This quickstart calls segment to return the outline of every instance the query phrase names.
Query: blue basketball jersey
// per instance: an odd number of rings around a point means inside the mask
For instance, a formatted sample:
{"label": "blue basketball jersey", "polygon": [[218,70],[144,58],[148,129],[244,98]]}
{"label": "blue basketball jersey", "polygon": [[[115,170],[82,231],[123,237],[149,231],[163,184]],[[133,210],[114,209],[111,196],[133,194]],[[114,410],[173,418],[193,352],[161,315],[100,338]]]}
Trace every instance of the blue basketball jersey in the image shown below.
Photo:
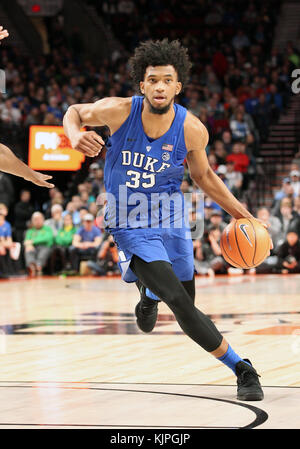
{"label": "blue basketball jersey", "polygon": [[174,103],[175,117],[168,131],[158,139],[150,139],[144,132],[141,115],[144,96],[133,96],[130,115],[122,125],[108,140],[104,174],[107,201],[105,216],[105,222],[109,230],[115,232],[121,229],[145,228],[156,229],[162,226],[185,227],[184,223],[178,223],[183,219],[184,211],[183,197],[180,188],[184,172],[183,163],[187,153],[185,144],[183,127],[187,111],[184,107]]}

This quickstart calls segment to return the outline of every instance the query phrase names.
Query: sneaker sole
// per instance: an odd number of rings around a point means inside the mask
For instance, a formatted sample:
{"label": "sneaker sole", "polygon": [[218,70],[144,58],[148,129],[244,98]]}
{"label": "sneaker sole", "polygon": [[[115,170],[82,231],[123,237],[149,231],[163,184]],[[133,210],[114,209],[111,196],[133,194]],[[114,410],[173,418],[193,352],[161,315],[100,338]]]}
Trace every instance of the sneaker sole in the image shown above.
{"label": "sneaker sole", "polygon": [[260,401],[264,399],[264,394],[262,393],[254,393],[249,392],[241,395],[237,395],[237,399],[241,401]]}

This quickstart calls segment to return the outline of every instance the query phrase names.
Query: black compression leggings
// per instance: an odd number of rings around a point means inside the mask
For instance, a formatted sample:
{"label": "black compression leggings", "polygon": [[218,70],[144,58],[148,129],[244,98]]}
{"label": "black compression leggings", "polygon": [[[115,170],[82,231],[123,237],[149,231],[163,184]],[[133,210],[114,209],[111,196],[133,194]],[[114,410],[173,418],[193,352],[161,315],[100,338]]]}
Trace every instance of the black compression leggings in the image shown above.
{"label": "black compression leggings", "polygon": [[163,261],[156,261],[148,263],[135,255],[132,258],[130,267],[142,283],[157,296],[168,305],[174,314],[177,321],[184,332],[204,349],[209,352],[216,350],[221,344],[223,337],[209,318],[194,306],[194,295],[191,280],[184,284],[178,279],[174,272],[170,263]]}
{"label": "black compression leggings", "polygon": [[[194,305],[195,299],[195,277],[193,277],[193,279],[189,281],[181,281],[181,283],[184,287],[187,292],[192,300],[192,301]],[[155,299],[153,299],[153,301],[158,301]],[[151,297],[150,299],[152,299]],[[160,300],[159,301],[160,303]]]}

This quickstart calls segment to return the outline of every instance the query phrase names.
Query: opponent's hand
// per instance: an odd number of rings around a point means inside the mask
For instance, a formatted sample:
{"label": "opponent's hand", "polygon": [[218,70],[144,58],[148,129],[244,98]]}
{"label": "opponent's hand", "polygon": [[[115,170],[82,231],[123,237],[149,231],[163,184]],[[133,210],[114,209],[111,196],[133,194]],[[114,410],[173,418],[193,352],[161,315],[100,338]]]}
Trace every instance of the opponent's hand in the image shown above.
{"label": "opponent's hand", "polygon": [[52,179],[52,176],[40,173],[40,172],[32,170],[31,174],[30,175],[23,178],[39,186],[44,187],[51,188],[55,187],[54,184],[47,182],[48,180]]}
{"label": "opponent's hand", "polygon": [[7,30],[2,28],[4,27],[2,26],[0,26],[0,40],[1,40],[9,36],[9,34]]}
{"label": "opponent's hand", "polygon": [[76,135],[73,139],[70,139],[72,147],[78,151],[82,152],[85,155],[89,157],[94,157],[98,155],[105,144],[102,138],[94,131],[84,131],[86,132],[81,132]]}

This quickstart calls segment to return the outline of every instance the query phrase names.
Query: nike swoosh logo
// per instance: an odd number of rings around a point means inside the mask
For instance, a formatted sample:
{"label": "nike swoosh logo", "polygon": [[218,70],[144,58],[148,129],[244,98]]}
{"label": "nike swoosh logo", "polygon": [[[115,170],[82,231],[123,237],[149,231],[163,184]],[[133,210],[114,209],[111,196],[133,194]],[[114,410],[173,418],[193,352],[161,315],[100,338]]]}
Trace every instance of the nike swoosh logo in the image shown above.
{"label": "nike swoosh logo", "polygon": [[232,248],[229,241],[229,230],[226,230],[226,238],[227,244],[228,246],[230,251],[232,251]]}
{"label": "nike swoosh logo", "polygon": [[253,245],[247,232],[246,227],[248,227],[248,225],[246,224],[240,224],[239,227],[242,232],[245,236],[249,243],[252,248],[253,246]]}

